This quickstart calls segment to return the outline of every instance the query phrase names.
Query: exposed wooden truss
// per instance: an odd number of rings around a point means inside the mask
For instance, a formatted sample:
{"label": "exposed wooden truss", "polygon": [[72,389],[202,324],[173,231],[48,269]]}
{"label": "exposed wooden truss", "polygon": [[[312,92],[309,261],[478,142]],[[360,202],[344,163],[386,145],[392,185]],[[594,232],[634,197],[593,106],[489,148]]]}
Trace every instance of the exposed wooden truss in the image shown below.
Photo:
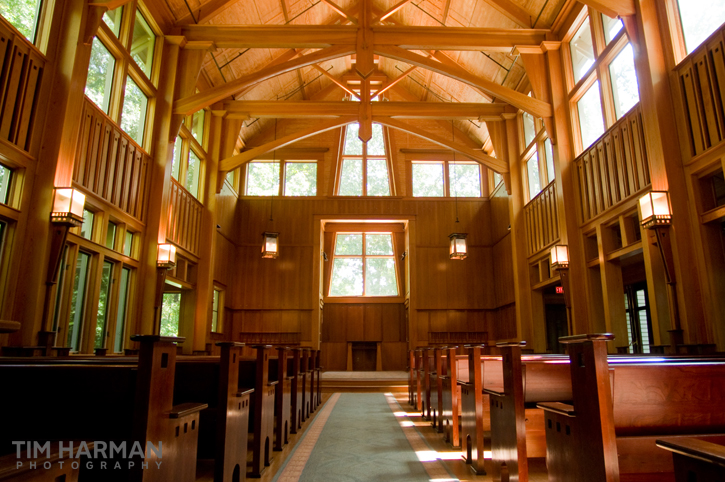
{"label": "exposed wooden truss", "polygon": [[487,3],[503,14],[524,28],[528,28],[532,27],[533,20],[529,14],[523,9],[510,0],[483,0]]}
{"label": "exposed wooden truss", "polygon": [[[473,103],[407,102],[371,102],[372,116],[382,116],[394,118],[443,119],[475,119],[481,121],[500,121],[506,109],[506,104]],[[352,116],[357,114],[360,106],[360,102],[338,101],[232,101],[224,104],[224,109],[229,113],[244,114],[251,118],[316,118]]]}
{"label": "exposed wooden truss", "polygon": [[584,4],[591,7],[600,12],[612,18],[630,16],[636,14],[635,0],[579,0]]}

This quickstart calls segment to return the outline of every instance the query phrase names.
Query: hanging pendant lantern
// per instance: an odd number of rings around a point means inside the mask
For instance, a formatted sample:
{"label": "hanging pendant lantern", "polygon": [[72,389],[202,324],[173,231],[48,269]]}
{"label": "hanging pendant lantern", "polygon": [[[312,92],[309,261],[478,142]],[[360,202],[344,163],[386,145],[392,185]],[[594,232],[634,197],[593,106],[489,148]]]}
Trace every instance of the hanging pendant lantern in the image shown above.
{"label": "hanging pendant lantern", "polygon": [[263,236],[262,257],[264,259],[277,259],[279,252],[279,246],[278,241],[279,233],[273,232],[265,232],[261,235]]}
{"label": "hanging pendant lantern", "polygon": [[467,246],[466,241],[467,233],[453,233],[449,235],[450,243],[450,248],[449,255],[450,259],[464,260],[467,256]]}

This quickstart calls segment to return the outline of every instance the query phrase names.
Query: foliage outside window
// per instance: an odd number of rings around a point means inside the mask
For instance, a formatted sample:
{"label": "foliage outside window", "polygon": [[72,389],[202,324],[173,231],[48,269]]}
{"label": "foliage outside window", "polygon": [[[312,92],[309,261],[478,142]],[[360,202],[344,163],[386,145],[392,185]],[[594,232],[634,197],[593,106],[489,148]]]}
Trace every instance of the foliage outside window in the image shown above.
{"label": "foliage outside window", "polygon": [[197,141],[199,144],[203,144],[203,140],[205,124],[205,110],[201,109],[192,115],[191,128],[190,130],[192,135]]}
{"label": "foliage outside window", "polygon": [[115,249],[117,226],[115,223],[109,221],[107,226],[106,239],[106,246],[110,249]]}
{"label": "foliage outside window", "polygon": [[391,191],[383,127],[379,124],[373,124],[373,130],[371,140],[364,144],[358,137],[359,125],[355,123],[346,126],[338,190],[337,194],[343,196],[391,196]]}
{"label": "foliage outside window", "polygon": [[178,336],[179,332],[180,314],[181,293],[177,292],[168,292],[163,294],[160,330],[160,336]]}
{"label": "foliage outside window", "polygon": [[12,178],[13,171],[0,163],[0,203],[8,205],[9,201],[10,193],[10,189]]}
{"label": "foliage outside window", "polygon": [[247,164],[246,195],[251,196],[315,196],[317,192],[317,163],[313,161],[253,161]]}
{"label": "foliage outside window", "polygon": [[131,77],[129,76],[126,81],[126,86],[122,111],[121,116],[121,128],[136,142],[140,145],[143,145],[144,133],[146,119],[148,99]]}
{"label": "foliage outside window", "polygon": [[97,309],[95,336],[94,348],[105,348],[106,330],[110,306],[111,286],[113,271],[113,263],[104,260],[101,280],[101,284],[99,296],[99,303]]}
{"label": "foliage outside window", "polygon": [[200,200],[202,194],[200,191],[203,171],[202,166],[205,155],[202,147],[195,141],[186,127],[182,126],[180,134],[176,139],[174,145],[171,162],[171,177],[181,184],[188,192],[196,198]]}
{"label": "foliage outside window", "polygon": [[222,332],[223,304],[223,291],[216,289],[213,290],[212,311],[212,318],[211,331],[217,333]]}
{"label": "foliage outside window", "polygon": [[524,112],[522,115],[523,123],[523,127],[525,146],[529,146],[536,136],[537,131],[534,118],[531,114]]}
{"label": "foliage outside window", "polygon": [[333,297],[350,296],[398,296],[398,289],[395,260],[391,233],[336,233],[332,272],[329,291],[329,296]]}
{"label": "foliage outside window", "polygon": [[85,91],[86,96],[90,98],[94,103],[106,113],[109,111],[109,104],[113,80],[113,76],[115,64],[115,59],[104,45],[98,38],[94,38],[92,43],[91,54]]}
{"label": "foliage outside window", "polygon": [[71,348],[71,351],[76,352],[81,351],[82,333],[83,321],[88,288],[88,273],[91,259],[91,255],[79,251],[75,269],[75,276],[73,284],[66,338],[66,346]]}
{"label": "foliage outside window", "polygon": [[86,239],[91,240],[92,236],[94,221],[95,214],[91,211],[87,209],[84,209],[83,223],[80,228],[80,236]]}
{"label": "foliage outside window", "polygon": [[[568,45],[573,71],[568,75],[569,92],[574,128],[579,134],[577,141],[581,142],[580,150],[585,150],[604,133],[606,129],[612,125],[639,102],[638,82],[635,69],[633,49],[627,41],[622,22],[597,13],[603,21],[590,23],[588,15],[571,36]],[[613,94],[608,96],[607,91]]]}
{"label": "foliage outside window", "polygon": [[130,287],[131,272],[131,268],[123,267],[121,274],[120,287],[115,330],[114,339],[114,353],[123,353],[125,341],[125,335]]}
{"label": "foliage outside window", "polygon": [[132,252],[134,236],[133,232],[127,231],[126,230],[123,249],[123,254],[126,256],[130,257],[132,256]]}
{"label": "foliage outside window", "polygon": [[[104,13],[102,25],[93,41],[86,85],[86,95],[107,114],[140,146],[148,145],[149,140],[144,138],[149,110],[149,102],[156,94],[156,89],[150,79],[155,60],[154,55],[157,38],[150,26],[137,9],[131,7],[133,3]],[[131,31],[131,38],[119,33]],[[122,82],[114,82],[114,79],[126,79]]]}
{"label": "foliage outside window", "polygon": [[0,14],[32,43],[35,41],[42,2],[41,0],[3,0],[0,4]]}
{"label": "foliage outside window", "polygon": [[529,196],[532,200],[541,190],[541,185],[539,167],[539,157],[535,151],[532,156],[527,162],[527,175],[529,190]]}
{"label": "foliage outside window", "polygon": [[199,187],[200,167],[201,161],[195,152],[193,150],[189,152],[185,187],[194,197],[199,198]]}
{"label": "foliage outside window", "polygon": [[[529,200],[537,196],[545,186],[555,180],[555,174],[553,148],[551,141],[546,134],[544,125],[541,119],[531,117],[535,131],[532,141],[526,140],[526,144],[523,149],[522,156],[523,167]],[[526,120],[525,115],[521,117],[525,127]]]}
{"label": "foliage outside window", "polygon": [[678,4],[681,24],[687,53],[689,54],[694,50],[706,39],[725,22],[725,3],[721,0],[678,0]]}
{"label": "foliage outside window", "polygon": [[412,161],[412,191],[414,197],[481,197],[481,172],[479,163],[465,161],[461,162],[445,161]]}

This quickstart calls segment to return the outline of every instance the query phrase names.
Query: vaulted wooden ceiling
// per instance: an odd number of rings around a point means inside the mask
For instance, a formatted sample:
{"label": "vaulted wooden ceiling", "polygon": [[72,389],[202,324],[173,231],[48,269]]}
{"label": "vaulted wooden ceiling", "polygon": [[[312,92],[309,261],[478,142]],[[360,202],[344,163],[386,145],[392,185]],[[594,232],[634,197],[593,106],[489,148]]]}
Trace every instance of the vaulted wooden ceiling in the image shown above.
{"label": "vaulted wooden ceiling", "polygon": [[[255,73],[274,63],[324,51],[313,47],[325,47],[329,38],[341,38],[365,30],[358,27],[364,22],[370,22],[370,31],[375,31],[374,69],[368,79],[372,92],[388,85],[385,96],[390,101],[438,103],[489,103],[495,100],[502,101],[471,82],[463,82],[444,72],[433,72],[441,64],[459,73],[462,69],[475,78],[516,90],[526,75],[522,63],[512,46],[521,43],[536,44],[543,40],[566,0],[201,0],[167,0],[165,16],[191,41],[207,40],[214,42],[203,62],[201,81],[211,88],[216,88]],[[349,91],[361,88],[361,77],[356,70],[357,55],[353,44],[351,53],[277,75],[239,90],[225,99],[240,101],[305,101],[316,100],[337,101],[351,97]],[[273,118],[283,115],[250,112],[250,118],[242,124],[240,138],[247,146],[255,144],[255,137],[273,124]],[[465,143],[480,148],[488,138],[486,123],[475,119],[456,119],[456,128],[466,133],[472,142]],[[501,30],[501,36],[512,40],[500,44],[485,31],[472,30],[479,29],[522,29],[520,33]],[[288,47],[291,34],[312,41],[297,48],[276,48],[274,40]],[[292,33],[283,29],[272,30],[272,26],[332,26],[331,33],[297,27]],[[264,26],[262,31],[246,37],[230,26]],[[439,31],[441,27],[453,27],[461,42],[453,35]],[[431,27],[408,32],[400,27]],[[378,46],[386,35],[391,39],[386,46]],[[478,40],[482,43],[490,46],[484,49],[476,48]],[[321,40],[319,46],[313,43],[319,31]],[[401,46],[401,39],[411,44]]]}

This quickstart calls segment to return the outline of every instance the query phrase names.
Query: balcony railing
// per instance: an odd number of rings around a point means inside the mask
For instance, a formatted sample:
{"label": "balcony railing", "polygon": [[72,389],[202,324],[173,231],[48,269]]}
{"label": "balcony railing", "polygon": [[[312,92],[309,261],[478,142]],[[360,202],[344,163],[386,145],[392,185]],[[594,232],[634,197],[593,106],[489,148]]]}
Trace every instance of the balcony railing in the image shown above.
{"label": "balcony railing", "polygon": [[5,19],[0,16],[0,137],[8,141],[24,151],[29,151],[34,130],[42,77],[46,61],[45,57],[24,38],[18,35]]}
{"label": "balcony railing", "polygon": [[526,226],[528,255],[530,256],[539,252],[548,246],[559,238],[559,231],[556,186],[554,181],[547,186],[533,199],[524,207],[524,213]]}
{"label": "balcony railing", "polygon": [[84,113],[80,128],[79,139],[74,166],[73,181],[140,221],[144,221],[150,157],[102,111],[89,99],[85,98]]}
{"label": "balcony railing", "polygon": [[684,121],[687,146],[690,155],[685,157],[685,160],[698,155],[721,143],[725,138],[725,25],[713,34],[675,68],[673,77],[678,84],[672,88],[679,100],[675,105]]}
{"label": "balcony railing", "polygon": [[577,168],[578,182],[582,220],[585,223],[615,206],[650,185],[650,172],[639,104],[638,104],[574,161]]}
{"label": "balcony railing", "polygon": [[199,245],[203,206],[199,201],[195,198],[181,185],[173,178],[171,180],[171,197],[168,214],[167,239],[182,248],[197,256],[199,255]]}

